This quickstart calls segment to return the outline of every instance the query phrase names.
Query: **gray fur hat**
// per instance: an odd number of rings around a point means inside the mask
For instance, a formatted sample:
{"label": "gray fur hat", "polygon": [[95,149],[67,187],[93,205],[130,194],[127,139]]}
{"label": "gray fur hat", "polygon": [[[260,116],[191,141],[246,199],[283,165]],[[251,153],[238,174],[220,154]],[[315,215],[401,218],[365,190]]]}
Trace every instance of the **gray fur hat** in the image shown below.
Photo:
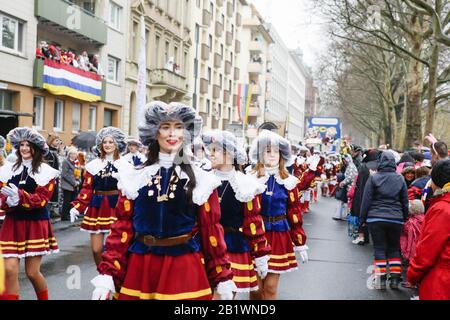
{"label": "gray fur hat", "polygon": [[142,123],[138,126],[140,141],[147,146],[156,141],[158,131],[162,122],[177,120],[181,121],[184,125],[185,129],[184,140],[184,145],[191,144],[195,137],[199,135],[202,127],[202,119],[197,114],[195,110],[191,107],[182,103],[177,102],[173,102],[169,104],[159,101],[155,101],[146,105],[144,118]]}
{"label": "gray fur hat", "polygon": [[8,133],[7,138],[10,142],[13,147],[17,150],[19,150],[21,141],[27,141],[33,144],[41,150],[44,156],[49,153],[49,148],[44,137],[40,133],[33,129],[26,127],[18,127],[13,129]]}
{"label": "gray fur hat", "polygon": [[264,152],[268,146],[276,146],[279,148],[280,156],[285,162],[285,166],[288,167],[292,165],[294,161],[294,157],[292,157],[291,152],[291,145],[289,141],[276,133],[268,130],[262,130],[259,134],[257,138],[255,138],[250,149],[250,157],[251,161],[255,163],[263,161]]}
{"label": "gray fur hat", "polygon": [[238,146],[236,136],[230,132],[218,130],[212,130],[202,134],[202,139],[206,147],[212,145],[216,145],[221,149],[230,154],[231,154],[238,164],[244,164],[246,161],[246,155],[245,151],[242,147]]}
{"label": "gray fur hat", "polygon": [[0,136],[0,150],[4,150],[6,146],[6,141],[4,137],[2,136]]}
{"label": "gray fur hat", "polygon": [[133,145],[137,145],[139,148],[142,147],[142,143],[139,140],[139,139],[132,137],[128,137],[126,140],[127,147],[128,146]]}
{"label": "gray fur hat", "polygon": [[126,142],[125,141],[126,137],[122,130],[118,128],[114,127],[105,127],[100,130],[97,134],[96,139],[96,144],[97,145],[92,148],[93,153],[97,155],[97,156],[100,155],[101,146],[103,141],[105,137],[111,137],[114,141],[119,152],[120,153],[121,153],[125,150],[126,146]]}

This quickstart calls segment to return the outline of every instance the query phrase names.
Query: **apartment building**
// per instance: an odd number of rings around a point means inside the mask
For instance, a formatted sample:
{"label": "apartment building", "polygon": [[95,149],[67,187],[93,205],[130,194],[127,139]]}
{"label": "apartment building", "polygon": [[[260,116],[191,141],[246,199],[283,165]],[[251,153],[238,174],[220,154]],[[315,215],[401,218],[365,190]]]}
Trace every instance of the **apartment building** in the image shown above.
{"label": "apartment building", "polygon": [[[1,27],[3,36],[0,43],[0,128],[2,136],[15,126],[32,126],[45,135],[50,132],[58,133],[66,144],[70,143],[71,138],[80,131],[97,130],[110,125],[121,126],[124,78],[125,42],[128,18],[127,14],[128,0],[93,0],[89,1],[73,0],[36,0],[28,1],[4,2],[0,10]],[[93,55],[98,55],[97,72],[82,70],[72,65],[64,63],[63,50],[80,56],[85,51],[92,62]],[[38,58],[38,48],[45,43],[52,53],[51,58],[42,56]]]}
{"label": "apartment building", "polygon": [[242,17],[240,13],[247,4],[247,0],[194,0],[192,6],[193,47],[191,51],[192,71],[191,86],[192,105],[196,108],[203,119],[203,127],[226,130],[239,123],[238,109],[233,98],[236,94],[236,90],[240,75],[239,65],[241,52],[241,39]]}
{"label": "apartment building", "polygon": [[303,62],[303,52],[299,49],[289,51],[287,98],[288,99],[287,120],[288,118],[286,136],[292,143],[297,144],[303,140],[305,131],[305,123],[306,79],[309,74]]}
{"label": "apartment building", "polygon": [[257,136],[259,127],[267,128],[264,126],[265,118],[265,110],[270,104],[271,98],[270,83],[272,79],[272,60],[271,45],[275,42],[270,34],[265,22],[253,4],[242,7],[242,30],[240,31],[239,38],[241,45],[241,53],[239,58],[240,74],[238,85],[240,89],[236,99],[241,111],[245,107],[245,103],[249,95],[251,95],[248,119],[245,134],[248,144]]}
{"label": "apartment building", "polygon": [[133,135],[137,135],[136,102],[138,71],[138,61],[141,44],[141,17],[143,14],[145,20],[146,62],[147,66],[146,71],[147,87],[146,98],[147,102],[158,100],[166,102],[181,101],[190,104],[192,98],[189,94],[192,63],[190,53],[193,42],[192,9],[194,0],[131,0],[129,10],[130,19],[129,28],[126,32],[128,34],[125,79],[124,128],[126,132]]}

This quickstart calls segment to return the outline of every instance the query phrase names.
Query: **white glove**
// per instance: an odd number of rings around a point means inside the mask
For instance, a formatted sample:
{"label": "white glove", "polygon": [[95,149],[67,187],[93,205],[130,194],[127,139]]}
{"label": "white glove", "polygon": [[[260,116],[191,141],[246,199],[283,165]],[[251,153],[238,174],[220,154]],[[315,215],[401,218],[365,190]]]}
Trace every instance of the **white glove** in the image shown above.
{"label": "white glove", "polygon": [[18,205],[19,203],[19,192],[17,186],[13,185],[15,184],[10,183],[9,186],[6,186],[1,189],[1,193],[7,197],[6,203],[7,203],[9,207],[14,207]]}
{"label": "white glove", "polygon": [[256,271],[261,279],[264,279],[266,276],[268,272],[268,262],[270,259],[271,258],[267,255],[261,257],[255,258]]}
{"label": "white glove", "polygon": [[228,281],[221,282],[217,285],[216,290],[219,295],[220,295],[222,301],[223,300],[233,300],[234,295],[233,292],[237,292],[237,288],[235,284],[232,280],[226,280]]}
{"label": "white glove", "polygon": [[113,278],[109,275],[99,275],[97,276],[91,280],[91,285],[92,283],[95,287],[95,291],[94,289],[92,296],[92,300],[111,300],[113,295],[115,292],[115,288]]}
{"label": "white glove", "polygon": [[307,250],[309,249],[307,245],[302,245],[304,246],[296,246],[294,249],[294,250],[299,252],[300,254],[301,260],[302,258],[302,263],[304,263],[308,262],[309,258],[308,257]]}
{"label": "white glove", "polygon": [[70,211],[70,219],[71,223],[74,223],[77,218],[78,218],[80,214],[78,210],[74,208],[73,207]]}

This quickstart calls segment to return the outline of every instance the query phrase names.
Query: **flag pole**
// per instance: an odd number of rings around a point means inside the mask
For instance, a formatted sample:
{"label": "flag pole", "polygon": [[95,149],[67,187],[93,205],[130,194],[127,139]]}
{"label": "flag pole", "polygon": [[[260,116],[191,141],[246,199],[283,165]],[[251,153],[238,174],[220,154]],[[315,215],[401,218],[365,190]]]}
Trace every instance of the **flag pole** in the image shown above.
{"label": "flag pole", "polygon": [[141,31],[140,34],[140,48],[138,64],[138,69],[137,90],[136,97],[137,95],[136,115],[136,119],[139,123],[144,120],[144,116],[146,101],[146,94],[147,76],[146,67],[147,69],[146,62],[146,48],[145,25],[145,19],[143,13],[140,18]]}

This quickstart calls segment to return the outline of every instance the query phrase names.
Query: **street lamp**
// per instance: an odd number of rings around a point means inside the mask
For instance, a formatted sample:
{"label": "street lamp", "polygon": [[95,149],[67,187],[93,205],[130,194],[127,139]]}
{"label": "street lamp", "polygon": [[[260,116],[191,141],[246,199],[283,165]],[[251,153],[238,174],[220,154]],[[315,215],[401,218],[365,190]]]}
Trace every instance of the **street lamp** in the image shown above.
{"label": "street lamp", "polygon": [[193,102],[193,107],[196,111],[197,109],[197,89],[198,69],[198,64],[199,66],[198,59],[198,52],[200,33],[200,29],[207,29],[208,27],[209,26],[200,25],[196,24],[195,36],[196,44],[196,51],[194,65],[194,76],[195,78],[194,83]]}

